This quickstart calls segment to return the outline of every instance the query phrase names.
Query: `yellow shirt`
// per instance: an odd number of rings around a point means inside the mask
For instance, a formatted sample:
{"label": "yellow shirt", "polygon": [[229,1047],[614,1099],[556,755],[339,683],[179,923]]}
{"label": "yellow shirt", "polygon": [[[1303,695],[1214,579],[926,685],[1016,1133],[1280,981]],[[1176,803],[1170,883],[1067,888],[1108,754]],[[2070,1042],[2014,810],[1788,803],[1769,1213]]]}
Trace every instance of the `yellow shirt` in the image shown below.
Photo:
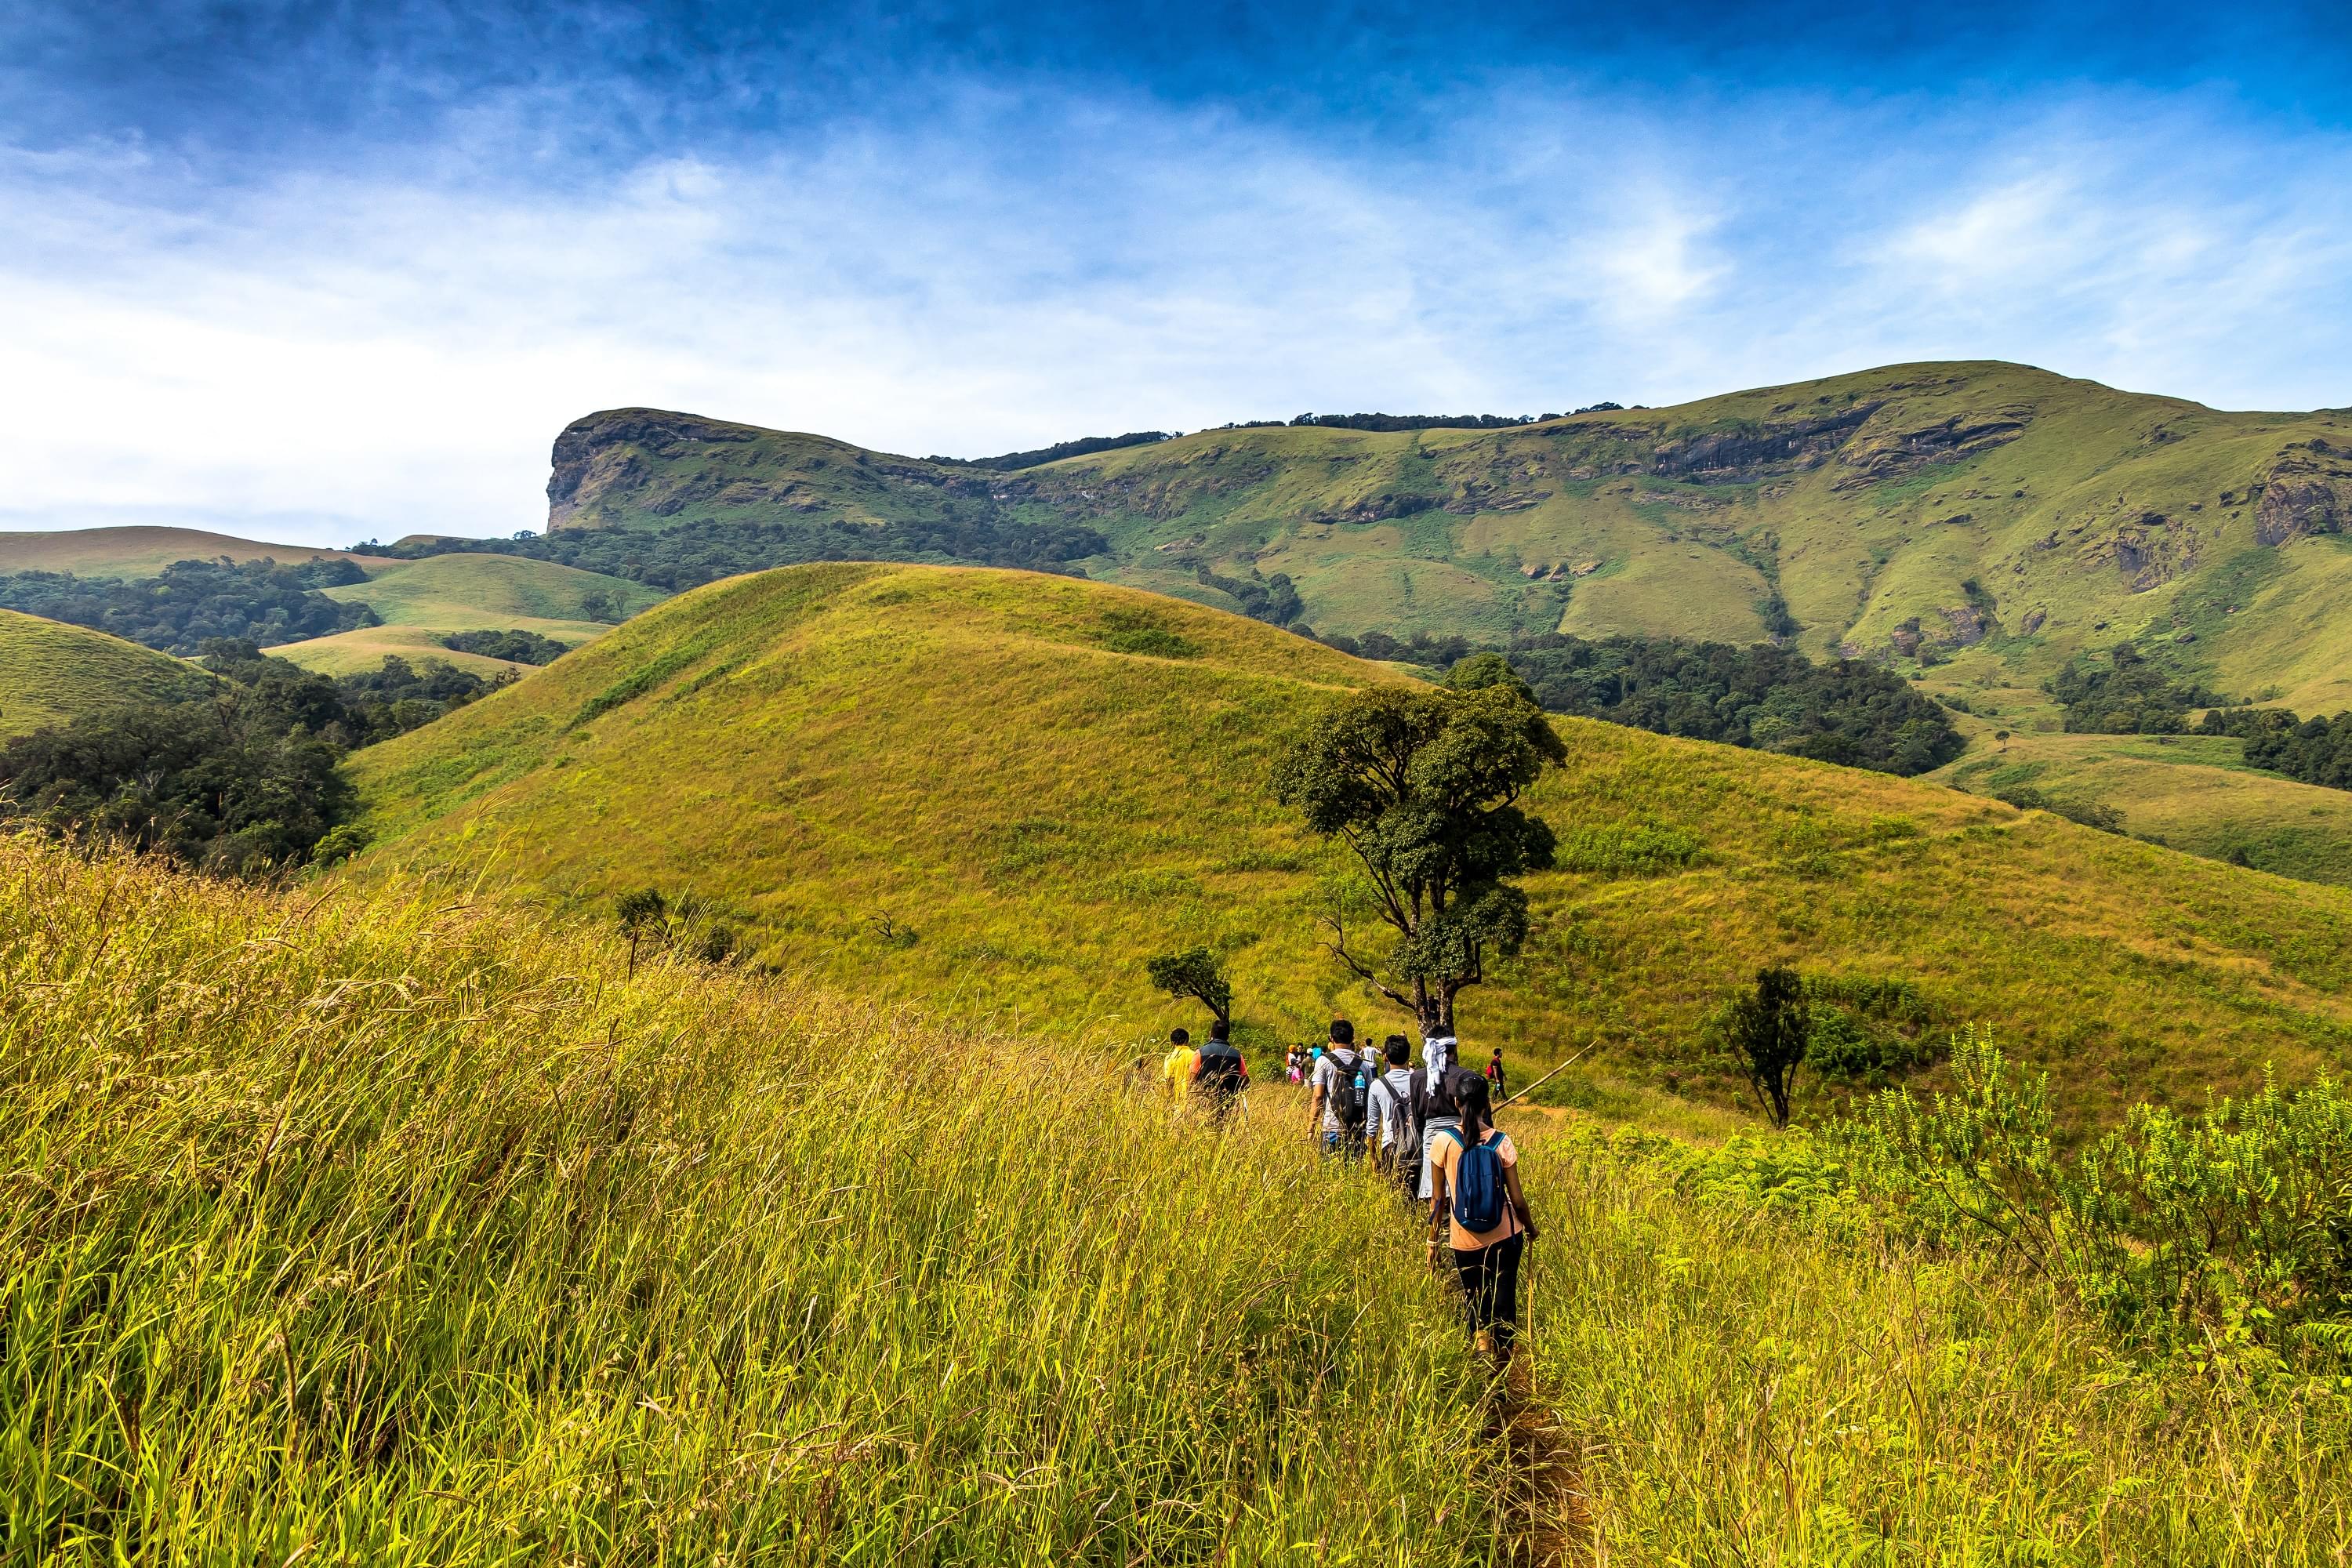
{"label": "yellow shirt", "polygon": [[[1506,1198],[1503,1219],[1495,1228],[1483,1232],[1470,1232],[1453,1217],[1454,1180],[1465,1148],[1450,1130],[1438,1130],[1432,1138],[1431,1153],[1433,1168],[1444,1173],[1445,1179],[1446,1206],[1451,1247],[1457,1251],[1473,1250],[1497,1243],[1517,1234],[1521,1228],[1515,1207]],[[1517,1152],[1507,1134],[1499,1134],[1489,1129],[1487,1141],[1507,1170],[1517,1165]]]}
{"label": "yellow shirt", "polygon": [[1190,1086],[1197,1057],[1195,1050],[1189,1045],[1174,1047],[1163,1059],[1162,1069],[1166,1086],[1171,1091],[1180,1093]]}

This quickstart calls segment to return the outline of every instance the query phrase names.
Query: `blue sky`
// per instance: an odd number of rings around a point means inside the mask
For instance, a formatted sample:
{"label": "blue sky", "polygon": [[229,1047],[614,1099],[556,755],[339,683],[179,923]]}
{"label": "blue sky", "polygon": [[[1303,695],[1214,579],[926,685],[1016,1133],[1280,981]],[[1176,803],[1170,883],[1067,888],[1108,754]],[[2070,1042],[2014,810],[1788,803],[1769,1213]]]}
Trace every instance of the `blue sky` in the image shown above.
{"label": "blue sky", "polygon": [[2340,7],[1980,6],[1513,6],[1493,17],[1387,5],[846,7],[16,3],[0,20],[0,529],[159,521],[318,542],[411,531],[505,532],[541,522],[547,447],[564,421],[597,407],[645,403],[830,434],[893,451],[981,454],[1088,434],[1338,410],[1548,412],[1606,398],[1654,404],[1913,358],[2000,357],[2236,408],[2352,405],[2352,32]]}

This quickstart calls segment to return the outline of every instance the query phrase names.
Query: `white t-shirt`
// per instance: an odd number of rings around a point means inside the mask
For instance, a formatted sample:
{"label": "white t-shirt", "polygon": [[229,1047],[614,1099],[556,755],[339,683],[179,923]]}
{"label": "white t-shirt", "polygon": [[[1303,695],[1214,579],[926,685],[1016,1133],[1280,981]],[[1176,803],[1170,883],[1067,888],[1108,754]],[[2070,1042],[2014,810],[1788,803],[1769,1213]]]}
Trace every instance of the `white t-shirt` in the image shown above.
{"label": "white t-shirt", "polygon": [[1349,1049],[1344,1061],[1339,1053],[1343,1047],[1335,1047],[1325,1051],[1316,1063],[1312,1082],[1314,1089],[1321,1090],[1325,1096],[1322,1126],[1324,1131],[1340,1131],[1344,1130],[1336,1111],[1335,1098],[1343,1077],[1351,1080],[1363,1060],[1361,1053]]}
{"label": "white t-shirt", "polygon": [[1368,1100],[1368,1128],[1375,1130],[1371,1134],[1380,1148],[1386,1150],[1394,1144],[1393,1108],[1409,1105],[1412,1072],[1409,1068],[1392,1067],[1386,1069],[1370,1086]]}

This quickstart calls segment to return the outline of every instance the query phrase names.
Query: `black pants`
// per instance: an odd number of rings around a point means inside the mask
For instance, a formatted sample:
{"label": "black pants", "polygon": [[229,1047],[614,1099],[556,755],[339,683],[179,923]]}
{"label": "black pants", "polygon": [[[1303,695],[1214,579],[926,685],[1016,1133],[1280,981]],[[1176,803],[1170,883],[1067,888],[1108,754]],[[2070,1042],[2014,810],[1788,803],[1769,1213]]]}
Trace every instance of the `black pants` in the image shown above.
{"label": "black pants", "polygon": [[1516,1234],[1501,1241],[1475,1250],[1454,1249],[1452,1254],[1465,1300],[1468,1325],[1474,1335],[1482,1329],[1490,1331],[1497,1352],[1509,1349],[1517,1326],[1518,1269],[1525,1235]]}

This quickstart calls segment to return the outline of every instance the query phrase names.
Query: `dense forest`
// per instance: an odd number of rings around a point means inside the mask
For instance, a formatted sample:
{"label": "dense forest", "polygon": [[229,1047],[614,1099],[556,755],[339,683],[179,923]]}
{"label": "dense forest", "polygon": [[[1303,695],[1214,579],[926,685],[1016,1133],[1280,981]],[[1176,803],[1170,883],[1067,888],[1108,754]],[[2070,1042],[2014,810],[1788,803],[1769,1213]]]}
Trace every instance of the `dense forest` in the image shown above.
{"label": "dense forest", "polygon": [[336,766],[348,751],[421,726],[486,692],[495,684],[436,660],[420,668],[389,656],[376,670],[331,679],[263,654],[256,642],[223,639],[203,647],[205,675],[158,699],[16,737],[0,749],[0,817],[33,821],[51,830],[119,839],[203,868],[248,876],[310,859],[351,810],[352,790]]}
{"label": "dense forest", "polygon": [[1818,664],[1791,649],[1621,637],[1597,641],[1553,634],[1516,640],[1506,652],[1511,665],[1548,710],[1594,717],[1656,732],[1783,752],[1909,776],[1927,772],[1958,756],[1964,744],[1943,709],[1890,672],[1859,659]]}
{"label": "dense forest", "polygon": [[2199,728],[2200,733],[2235,735],[2244,739],[2246,763],[2304,783],[2352,791],[2352,712],[2305,720],[2282,709],[2215,709],[2208,711]]}
{"label": "dense forest", "polygon": [[[411,557],[457,552],[493,552],[547,560],[678,593],[728,576],[784,565],[835,561],[874,561],[998,566],[1067,574],[1069,563],[1107,550],[1107,541],[1093,529],[1069,524],[1033,525],[983,516],[908,521],[876,527],[835,520],[796,520],[753,522],[694,521],[652,532],[625,530],[568,530],[502,540],[438,539],[388,546],[370,540],[353,548],[366,552]],[[592,605],[591,617],[620,619],[616,607],[603,616]]]}
{"label": "dense forest", "polygon": [[287,564],[266,560],[238,563],[222,560],[176,562],[153,579],[128,581],[39,571],[0,574],[0,606],[92,628],[175,655],[191,656],[210,642],[225,639],[272,644],[295,641],[378,624],[377,615],[364,604],[339,603],[316,590],[365,581],[362,570],[346,559],[326,559]]}
{"label": "dense forest", "polygon": [[2046,684],[2064,710],[2064,729],[2070,733],[2183,733],[2189,712],[2220,705],[2226,699],[2198,686],[2177,682],[2127,642],[2110,649],[2105,666],[2082,661],[2072,662]]}
{"label": "dense forest", "polygon": [[568,650],[566,644],[525,629],[483,629],[451,633],[441,638],[442,645],[451,650],[538,666],[547,665]]}

